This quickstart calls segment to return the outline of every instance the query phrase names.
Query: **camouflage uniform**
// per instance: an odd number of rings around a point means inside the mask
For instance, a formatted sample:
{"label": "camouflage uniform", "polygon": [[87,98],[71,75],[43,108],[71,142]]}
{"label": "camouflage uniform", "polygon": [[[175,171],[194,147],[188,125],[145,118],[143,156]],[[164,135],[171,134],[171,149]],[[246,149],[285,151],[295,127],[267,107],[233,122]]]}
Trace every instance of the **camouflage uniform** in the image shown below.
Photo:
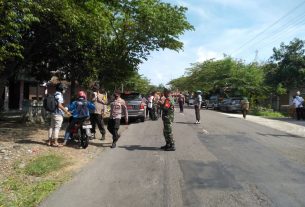
{"label": "camouflage uniform", "polygon": [[162,118],[164,126],[163,133],[167,144],[174,145],[174,141],[172,129],[172,124],[174,120],[174,101],[172,97],[167,97],[162,105]]}

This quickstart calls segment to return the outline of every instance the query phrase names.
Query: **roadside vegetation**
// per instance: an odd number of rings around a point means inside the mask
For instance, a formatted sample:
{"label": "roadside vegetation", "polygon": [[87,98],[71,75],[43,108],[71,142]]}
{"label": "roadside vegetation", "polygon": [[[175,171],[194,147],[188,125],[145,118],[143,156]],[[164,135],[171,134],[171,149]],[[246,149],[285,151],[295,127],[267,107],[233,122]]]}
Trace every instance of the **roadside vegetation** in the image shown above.
{"label": "roadside vegetation", "polygon": [[279,112],[275,111],[269,107],[269,108],[262,107],[256,106],[257,107],[253,107],[250,111],[249,114],[251,115],[260,116],[268,118],[282,118],[287,117],[287,114],[286,114]]}
{"label": "roadside vegetation", "polygon": [[[202,62],[193,63],[191,68],[186,69],[185,75],[179,78],[169,81],[172,87],[181,91],[188,91],[193,92],[197,90],[202,90],[207,97],[217,94],[224,98],[233,97],[240,97],[244,96],[248,98],[252,107],[266,107],[271,104],[270,101],[272,97],[279,96],[287,93],[292,89],[298,89],[304,87],[305,77],[304,73],[305,67],[305,40],[295,39],[286,45],[283,43],[277,48],[273,48],[273,54],[268,61],[260,63],[257,62],[247,63],[241,60],[237,60],[227,56],[220,60],[213,59]],[[280,116],[280,114],[267,111],[257,111],[256,114],[271,116]]]}
{"label": "roadside vegetation", "polygon": [[12,172],[7,178],[0,182],[0,207],[34,207],[38,205],[41,201],[53,191],[62,183],[69,178],[69,173],[65,172],[65,167],[69,166],[69,162],[63,157],[58,154],[43,154],[31,160],[25,161],[17,161]]}

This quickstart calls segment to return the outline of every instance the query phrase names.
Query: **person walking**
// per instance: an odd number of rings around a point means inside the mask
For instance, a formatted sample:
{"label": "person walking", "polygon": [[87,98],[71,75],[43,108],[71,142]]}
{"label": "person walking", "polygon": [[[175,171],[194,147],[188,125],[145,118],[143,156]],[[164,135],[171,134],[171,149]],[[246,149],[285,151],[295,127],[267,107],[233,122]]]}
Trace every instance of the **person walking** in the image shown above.
{"label": "person walking", "polygon": [[179,106],[180,108],[180,113],[183,113],[184,109],[185,99],[184,95],[180,92],[178,99]]}
{"label": "person walking", "polygon": [[125,101],[124,100],[120,98],[120,91],[119,93],[118,91],[114,93],[114,100],[111,102],[110,107],[110,116],[107,128],[112,135],[113,137],[113,142],[111,148],[115,148],[117,142],[120,137],[120,136],[118,133],[120,125],[120,123],[123,113],[125,116],[125,123],[128,124],[128,113]]}
{"label": "person walking", "polygon": [[300,91],[297,91],[296,95],[293,101],[294,106],[295,106],[297,118],[297,120],[303,119],[305,118],[304,115],[304,107],[303,109],[304,100],[300,95]]}
{"label": "person walking", "polygon": [[154,97],[154,92],[153,92],[149,95],[148,100],[148,105],[147,103],[148,112],[150,119],[153,120],[153,111]]}
{"label": "person walking", "polygon": [[64,113],[68,115],[69,116],[71,115],[69,111],[63,106],[64,101],[63,97],[63,93],[65,93],[65,89],[63,84],[62,83],[58,83],[56,86],[56,91],[54,95],[57,105],[55,111],[51,113],[51,122],[48,133],[48,145],[51,146],[53,146],[51,145],[58,147],[62,145],[59,145],[58,140],[59,132],[62,126]]}
{"label": "person walking", "polygon": [[101,134],[102,135],[101,140],[105,140],[105,136],[106,132],[104,125],[103,116],[105,108],[105,101],[104,94],[100,93],[99,90],[100,88],[98,84],[97,84],[93,86],[93,96],[91,100],[95,106],[95,108],[90,115],[90,118],[92,126],[91,132],[92,134],[92,138],[95,138],[96,128],[96,123],[98,126],[99,130]]}
{"label": "person walking", "polygon": [[194,101],[194,105],[195,111],[196,120],[195,124],[200,124],[200,111],[202,102],[201,91],[199,90],[196,91],[196,96]]}
{"label": "person walking", "polygon": [[245,118],[246,120],[246,116],[249,110],[249,102],[247,98],[245,97],[243,97],[243,98],[240,103],[241,103],[241,107],[244,120]]}
{"label": "person walking", "polygon": [[164,128],[163,129],[163,133],[165,140],[166,144],[160,148],[166,151],[174,151],[176,150],[175,146],[175,142],[173,136],[172,128],[172,124],[174,120],[174,101],[172,97],[171,98],[171,93],[169,90],[165,89],[164,92],[165,99],[163,104],[162,105],[162,119]]}

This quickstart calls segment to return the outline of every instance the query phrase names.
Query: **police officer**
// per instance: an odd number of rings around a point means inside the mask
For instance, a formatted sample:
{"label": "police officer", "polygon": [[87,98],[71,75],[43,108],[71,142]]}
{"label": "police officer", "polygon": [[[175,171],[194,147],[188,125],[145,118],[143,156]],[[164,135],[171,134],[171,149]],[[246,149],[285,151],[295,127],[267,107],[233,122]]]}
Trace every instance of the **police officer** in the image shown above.
{"label": "police officer", "polygon": [[120,136],[118,133],[120,125],[120,123],[123,113],[125,116],[125,124],[128,124],[128,113],[125,101],[121,98],[120,97],[120,92],[118,91],[117,90],[114,94],[114,98],[115,98],[112,103],[111,101],[110,108],[110,116],[107,128],[112,135],[113,137],[113,142],[111,148],[115,148],[117,142],[120,137]]}
{"label": "police officer", "polygon": [[101,140],[105,140],[105,137],[106,131],[104,126],[103,115],[105,109],[105,105],[104,94],[100,93],[99,91],[100,87],[99,84],[95,84],[92,88],[93,89],[92,100],[95,106],[95,110],[93,111],[91,111],[90,117],[92,125],[92,127],[91,132],[93,137],[91,138],[95,138],[96,128],[96,123],[98,126],[99,130],[101,134],[102,135]]}
{"label": "police officer", "polygon": [[160,148],[163,149],[166,151],[175,151],[175,144],[173,136],[172,128],[172,124],[174,120],[174,101],[172,97],[171,98],[171,93],[169,90],[165,89],[164,92],[165,99],[163,104],[162,105],[162,118],[164,127],[163,132],[165,138],[166,144]]}

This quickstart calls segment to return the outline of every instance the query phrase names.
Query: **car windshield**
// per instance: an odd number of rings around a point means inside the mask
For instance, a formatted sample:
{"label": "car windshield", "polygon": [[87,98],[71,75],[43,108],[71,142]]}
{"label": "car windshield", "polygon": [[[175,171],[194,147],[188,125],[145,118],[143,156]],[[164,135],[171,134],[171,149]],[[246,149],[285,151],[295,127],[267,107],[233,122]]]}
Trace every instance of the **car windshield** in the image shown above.
{"label": "car windshield", "polygon": [[122,93],[121,98],[128,101],[132,100],[137,101],[141,101],[142,99],[141,95],[138,93],[133,93],[131,94],[123,94]]}

